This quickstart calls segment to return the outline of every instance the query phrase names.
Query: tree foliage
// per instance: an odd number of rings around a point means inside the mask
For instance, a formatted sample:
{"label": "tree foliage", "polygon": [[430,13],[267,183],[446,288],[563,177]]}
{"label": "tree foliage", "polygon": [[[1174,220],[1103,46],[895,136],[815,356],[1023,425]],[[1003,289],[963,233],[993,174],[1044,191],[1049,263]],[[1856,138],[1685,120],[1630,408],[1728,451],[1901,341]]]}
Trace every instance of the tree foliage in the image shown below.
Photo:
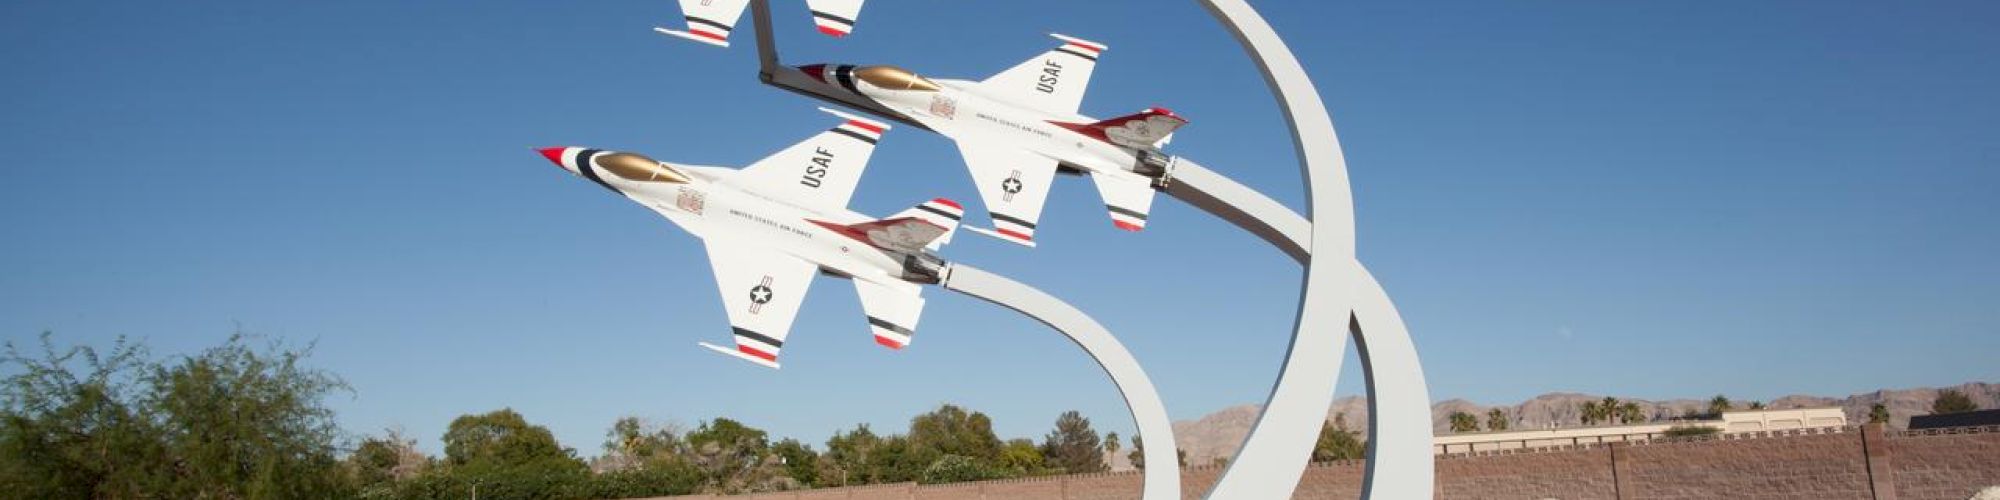
{"label": "tree foliage", "polygon": [[1366,444],[1353,431],[1349,430],[1343,413],[1336,416],[1334,420],[1323,425],[1313,449],[1312,460],[1318,462],[1341,460],[1351,460],[1364,458],[1366,453]]}
{"label": "tree foliage", "polygon": [[1461,411],[1456,411],[1448,416],[1450,430],[1455,433],[1475,432],[1479,430],[1478,418],[1469,413]]}
{"label": "tree foliage", "polygon": [[152,360],[141,345],[120,338],[105,355],[88,346],[56,347],[51,334],[43,333],[39,353],[27,354],[8,341],[0,366],[17,365],[0,385],[0,469],[0,490],[31,498],[289,498],[351,496],[351,482],[338,463],[338,431],[324,398],[347,387],[337,377],[301,364],[311,351],[274,344],[257,349],[244,334],[233,335],[223,345],[178,358]]}
{"label": "tree foliage", "polygon": [[1494,408],[1487,411],[1486,423],[1487,429],[1491,431],[1506,431],[1510,426],[1510,422],[1504,410],[1498,408]]}
{"label": "tree foliage", "polygon": [[1718,417],[1723,413],[1733,410],[1733,405],[1730,399],[1723,395],[1718,394],[1709,400],[1708,408],[1708,412],[1711,416]]}
{"label": "tree foliage", "polygon": [[1704,436],[1718,434],[1721,430],[1715,427],[1704,425],[1676,425],[1666,430],[1663,434],[1667,437],[1681,437]]}
{"label": "tree foliage", "polygon": [[1933,402],[1931,409],[1932,414],[1945,414],[1975,411],[1980,408],[1963,392],[1953,389],[1944,389],[1939,391]]}
{"label": "tree foliage", "polygon": [[1886,406],[1882,403],[1876,403],[1871,405],[1868,420],[1869,423],[1882,424],[1887,424],[1891,417],[1890,413]]}
{"label": "tree foliage", "polygon": [[1055,422],[1055,429],[1045,436],[1041,449],[1046,466],[1070,473],[1092,473],[1106,470],[1101,451],[1100,436],[1092,428],[1089,420],[1076,411],[1072,410],[1061,414]]}
{"label": "tree foliage", "polygon": [[[1145,469],[1146,465],[1144,452],[1145,448],[1141,435],[1136,435],[1131,438],[1132,444],[1132,451],[1126,456],[1134,467],[1141,470]],[[1182,467],[1187,467],[1187,454],[1185,450],[1176,448],[1177,466]]]}

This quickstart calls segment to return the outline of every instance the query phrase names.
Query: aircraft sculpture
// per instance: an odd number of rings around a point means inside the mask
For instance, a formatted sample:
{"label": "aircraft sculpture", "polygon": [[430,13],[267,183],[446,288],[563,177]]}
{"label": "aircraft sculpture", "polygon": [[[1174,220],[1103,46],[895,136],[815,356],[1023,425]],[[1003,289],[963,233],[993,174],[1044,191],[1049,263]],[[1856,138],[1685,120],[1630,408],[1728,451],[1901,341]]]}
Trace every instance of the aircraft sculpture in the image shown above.
{"label": "aircraft sculpture", "polygon": [[[655,31],[664,34],[722,47],[729,47],[728,39],[749,0],[679,0],[687,26],[685,32],[656,26]],[[865,0],[806,0],[819,32],[838,38],[850,33]]]}
{"label": "aircraft sculpture", "polygon": [[1115,118],[1100,121],[1077,113],[1103,44],[1052,33],[1064,44],[981,81],[926,78],[896,66],[815,64],[795,67],[825,88],[799,90],[810,95],[859,107],[883,117],[927,128],[955,140],[993,222],[995,229],[968,228],[1022,245],[1034,246],[1033,233],[1056,172],[1091,176],[1115,226],[1132,232],[1145,228],[1156,185],[1175,159],[1159,151],[1186,120],[1161,107]]}
{"label": "aircraft sculpture", "polygon": [[886,123],[821,108],[844,119],[844,123],[741,169],[665,163],[632,153],[570,147],[540,149],[541,154],[564,169],[645,206],[704,241],[736,342],[734,350],[702,342],[701,346],[763,366],[778,369],[777,358],[815,274],[851,279],[855,286],[875,342],[895,350],[908,346],[925,303],[920,294],[922,285],[940,283],[946,262],[933,253],[951,240],[962,216],[962,206],[948,199],[934,199],[881,220],[850,211],[846,208]]}

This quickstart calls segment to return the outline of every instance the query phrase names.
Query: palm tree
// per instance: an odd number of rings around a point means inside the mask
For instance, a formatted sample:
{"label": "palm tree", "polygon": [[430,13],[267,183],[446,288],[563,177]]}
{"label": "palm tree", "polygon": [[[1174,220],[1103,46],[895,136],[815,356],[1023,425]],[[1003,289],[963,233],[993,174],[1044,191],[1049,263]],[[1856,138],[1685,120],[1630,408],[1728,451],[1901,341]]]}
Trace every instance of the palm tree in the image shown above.
{"label": "palm tree", "polygon": [[1715,416],[1719,416],[1723,413],[1733,409],[1731,402],[1726,396],[1718,394],[1710,400],[1708,409],[1710,414]]}
{"label": "palm tree", "polygon": [[1593,425],[1598,422],[1600,413],[1599,404],[1595,401],[1587,401],[1580,404],[1580,420],[1583,425]]}
{"label": "palm tree", "polygon": [[1765,404],[1757,401],[1753,401],[1749,403],[1748,410],[1762,410],[1766,408]]}
{"label": "palm tree", "polygon": [[1620,417],[1621,421],[1626,424],[1634,424],[1645,420],[1646,418],[1642,409],[1637,403],[1628,401],[1624,403],[1619,407]]}
{"label": "palm tree", "polygon": [[1878,423],[1885,424],[1890,420],[1891,416],[1885,404],[1881,403],[1876,403],[1871,406],[1869,416],[1869,423]]}
{"label": "palm tree", "polygon": [[1450,428],[1454,433],[1471,432],[1478,431],[1478,420],[1474,415],[1461,411],[1456,411],[1449,416]]}
{"label": "palm tree", "polygon": [[1120,438],[1118,433],[1114,431],[1106,434],[1103,444],[1105,451],[1114,457],[1121,448]]}
{"label": "palm tree", "polygon": [[1487,429],[1490,431],[1500,431],[1507,430],[1509,426],[1509,422],[1504,411],[1498,408],[1494,408],[1487,411]]}

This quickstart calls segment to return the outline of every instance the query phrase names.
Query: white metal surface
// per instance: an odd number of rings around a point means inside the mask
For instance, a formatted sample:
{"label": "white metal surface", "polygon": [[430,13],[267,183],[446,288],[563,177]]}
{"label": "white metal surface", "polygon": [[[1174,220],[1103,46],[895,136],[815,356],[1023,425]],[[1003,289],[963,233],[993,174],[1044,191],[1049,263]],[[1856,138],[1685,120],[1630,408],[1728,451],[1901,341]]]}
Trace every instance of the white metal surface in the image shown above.
{"label": "white metal surface", "polygon": [[[1362,496],[1371,499],[1431,498],[1432,494],[1428,394],[1412,342],[1386,294],[1355,257],[1352,200],[1344,159],[1332,121],[1307,73],[1271,27],[1243,0],[1203,0],[1199,1],[1233,33],[1264,74],[1291,127],[1310,202],[1310,238],[1299,238],[1299,227],[1308,225],[1282,206],[1232,182],[1213,184],[1209,191],[1190,188],[1212,202],[1244,200],[1244,204],[1217,214],[1233,221],[1246,217],[1264,222],[1238,223],[1304,261],[1306,277],[1295,333],[1283,367],[1256,425],[1208,498],[1288,498],[1295,489],[1331,401],[1343,354],[1340,330],[1350,317],[1367,378],[1371,415],[1370,458]],[[1187,172],[1176,170],[1176,184],[1190,181]]]}
{"label": "white metal surface", "polygon": [[[1061,332],[1087,352],[1111,378],[1125,400],[1141,437],[1154,445],[1145,447],[1143,460],[1148,464],[1178,464],[1178,455],[1170,419],[1155,388],[1136,359],[1106,328],[1072,306],[1037,289],[967,265],[954,263],[946,271],[942,287],[1018,311]],[[1142,498],[1153,499],[1181,499],[1179,468],[1154,466],[1145,469]]]}

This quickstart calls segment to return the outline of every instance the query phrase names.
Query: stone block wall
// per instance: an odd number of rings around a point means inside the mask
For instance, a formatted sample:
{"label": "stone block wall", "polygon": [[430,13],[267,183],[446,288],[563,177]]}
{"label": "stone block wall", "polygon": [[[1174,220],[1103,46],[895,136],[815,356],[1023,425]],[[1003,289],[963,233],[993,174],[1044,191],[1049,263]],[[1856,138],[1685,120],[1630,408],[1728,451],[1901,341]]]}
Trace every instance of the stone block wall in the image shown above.
{"label": "stone block wall", "polygon": [[[1964,500],[1983,487],[2000,486],[2000,426],[1939,431],[1886,432],[1878,426],[1765,432],[1694,439],[1542,448],[1441,456],[1436,459],[1436,498],[1441,499],[1684,500],[1701,499],[1838,500]],[[853,499],[916,500],[1049,499],[1085,500],[1138,498],[1143,475],[1132,472],[1028,478],[943,485],[897,484],[723,497],[685,496],[673,500],[812,500]],[[1293,498],[1320,500],[1359,499],[1365,464],[1359,461],[1314,464],[1306,469]],[[1183,469],[1183,499],[1199,499],[1224,471],[1219,466]]]}

